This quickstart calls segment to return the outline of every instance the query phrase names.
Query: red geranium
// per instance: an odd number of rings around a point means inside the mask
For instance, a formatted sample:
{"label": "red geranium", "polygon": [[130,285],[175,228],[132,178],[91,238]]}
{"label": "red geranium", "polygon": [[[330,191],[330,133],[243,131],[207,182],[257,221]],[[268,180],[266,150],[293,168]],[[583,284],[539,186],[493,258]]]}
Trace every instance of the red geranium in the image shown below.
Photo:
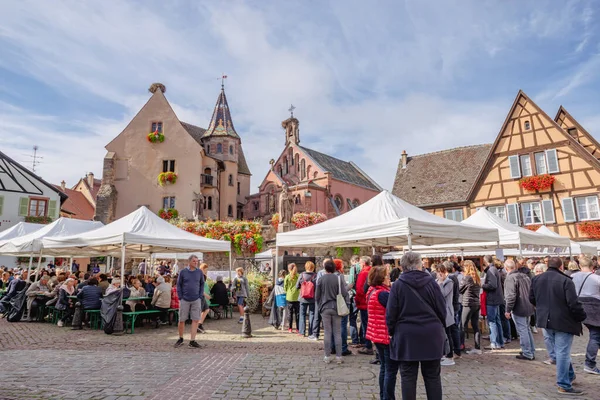
{"label": "red geranium", "polygon": [[587,237],[590,238],[596,239],[600,239],[600,222],[584,222],[578,225],[578,230]]}
{"label": "red geranium", "polygon": [[540,175],[522,178],[519,182],[520,186],[524,189],[528,191],[532,191],[543,190],[551,188],[554,183],[555,183],[556,179],[554,176],[548,174]]}

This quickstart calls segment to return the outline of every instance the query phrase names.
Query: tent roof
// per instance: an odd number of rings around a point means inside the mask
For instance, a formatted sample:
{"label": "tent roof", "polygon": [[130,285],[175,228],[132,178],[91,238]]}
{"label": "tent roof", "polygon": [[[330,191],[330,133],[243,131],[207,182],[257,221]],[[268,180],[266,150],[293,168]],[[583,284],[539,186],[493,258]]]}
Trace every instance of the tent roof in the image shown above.
{"label": "tent roof", "polygon": [[44,239],[44,248],[58,251],[58,249],[70,249],[76,254],[80,253],[91,254],[121,255],[121,245],[125,244],[128,256],[145,256],[151,253],[183,253],[193,251],[216,252],[225,252],[231,250],[231,245],[229,241],[214,240],[198,236],[183,230],[162,219],[145,207],[141,207],[129,214],[99,229],[79,235],[65,237]]}
{"label": "tent roof", "polygon": [[488,241],[495,242],[499,239],[497,230],[486,227],[469,226],[436,216],[406,202],[386,191],[382,192],[360,206],[333,219],[305,228],[284,233],[277,234],[277,246],[282,247],[306,246],[315,247],[329,247],[400,246],[407,245],[409,234],[413,244],[429,245],[462,242]]}
{"label": "tent roof", "polygon": [[[575,256],[579,254],[589,254],[596,255],[598,251],[597,247],[590,244],[585,243],[581,243],[573,241],[570,241],[571,255]],[[563,238],[564,237],[544,226],[543,224],[536,232],[541,234],[550,236],[555,237],[559,237]]]}
{"label": "tent roof", "polygon": [[[0,254],[21,255],[28,255],[39,252],[42,248],[42,239],[53,237],[55,238],[81,234],[98,228],[104,225],[101,222],[80,220],[65,218],[60,218],[52,223],[44,226],[25,235],[13,238],[0,246]],[[51,255],[44,252],[45,255]]]}
{"label": "tent roof", "polygon": [[39,224],[24,222],[20,222],[15,225],[1,232],[0,233],[0,245],[12,239],[22,236],[26,235],[40,229],[46,225],[42,224]]}

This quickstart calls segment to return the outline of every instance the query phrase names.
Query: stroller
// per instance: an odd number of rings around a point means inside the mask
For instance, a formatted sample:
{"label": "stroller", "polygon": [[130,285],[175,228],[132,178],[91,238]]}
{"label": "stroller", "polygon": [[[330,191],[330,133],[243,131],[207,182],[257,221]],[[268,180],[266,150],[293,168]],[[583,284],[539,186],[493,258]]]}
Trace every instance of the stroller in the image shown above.
{"label": "stroller", "polygon": [[19,322],[21,319],[25,310],[25,307],[27,298],[26,294],[27,288],[25,282],[23,282],[23,286],[13,297],[6,301],[3,301],[3,307],[5,311],[4,315],[9,322]]}

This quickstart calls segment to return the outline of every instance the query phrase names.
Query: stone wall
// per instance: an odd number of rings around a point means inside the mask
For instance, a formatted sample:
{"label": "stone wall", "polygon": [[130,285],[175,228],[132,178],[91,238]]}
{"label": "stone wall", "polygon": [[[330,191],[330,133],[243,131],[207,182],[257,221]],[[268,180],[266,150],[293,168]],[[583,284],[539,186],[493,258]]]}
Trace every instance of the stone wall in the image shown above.
{"label": "stone wall", "polygon": [[115,162],[116,154],[113,152],[108,152],[104,159],[102,184],[97,196],[95,215],[94,219],[103,223],[107,224],[114,221],[116,213],[117,195],[117,191],[114,185],[114,180]]}

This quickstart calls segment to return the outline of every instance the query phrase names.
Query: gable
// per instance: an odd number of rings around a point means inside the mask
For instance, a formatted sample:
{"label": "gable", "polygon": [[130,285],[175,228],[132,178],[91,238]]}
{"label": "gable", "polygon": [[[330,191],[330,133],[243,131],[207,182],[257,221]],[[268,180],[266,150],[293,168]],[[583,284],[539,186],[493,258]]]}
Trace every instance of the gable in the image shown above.
{"label": "gable", "polygon": [[555,118],[555,122],[564,130],[587,150],[591,154],[597,159],[600,159],[600,143],[574,119],[568,111],[561,106],[559,109]]}
{"label": "gable", "polygon": [[48,191],[53,191],[59,194],[64,199],[68,198],[53,186],[18,163],[0,151],[0,191],[11,192],[43,196]]}

